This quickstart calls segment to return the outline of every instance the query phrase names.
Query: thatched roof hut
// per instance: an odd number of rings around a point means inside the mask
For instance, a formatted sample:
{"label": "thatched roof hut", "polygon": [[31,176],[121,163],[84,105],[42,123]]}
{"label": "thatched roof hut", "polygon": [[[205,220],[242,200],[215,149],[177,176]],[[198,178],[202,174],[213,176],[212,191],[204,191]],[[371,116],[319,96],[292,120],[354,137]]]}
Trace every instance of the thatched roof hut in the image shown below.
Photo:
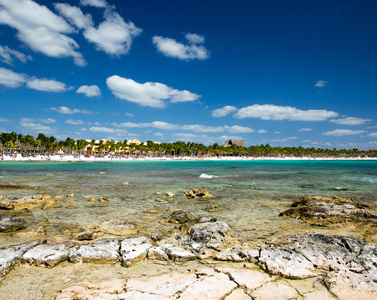
{"label": "thatched roof hut", "polygon": [[238,147],[243,147],[244,145],[244,141],[240,140],[229,140],[225,141],[225,142],[223,146],[226,147],[232,147],[230,146],[234,145]]}

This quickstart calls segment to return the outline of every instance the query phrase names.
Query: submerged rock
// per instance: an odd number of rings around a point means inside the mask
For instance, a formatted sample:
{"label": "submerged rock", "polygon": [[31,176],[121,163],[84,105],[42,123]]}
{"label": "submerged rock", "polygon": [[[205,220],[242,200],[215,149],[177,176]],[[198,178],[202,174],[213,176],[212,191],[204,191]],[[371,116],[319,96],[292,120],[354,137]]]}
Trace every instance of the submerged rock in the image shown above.
{"label": "submerged rock", "polygon": [[14,209],[14,207],[11,203],[7,196],[8,195],[2,194],[4,195],[0,195],[0,209],[3,210],[9,210]]}
{"label": "submerged rock", "polygon": [[174,211],[171,216],[169,220],[170,223],[174,223],[183,224],[192,220],[193,218],[192,214],[188,212],[180,210],[178,211]]}
{"label": "submerged rock", "polygon": [[137,224],[123,220],[116,219],[112,219],[112,220],[104,222],[99,225],[100,230],[107,233],[122,236],[131,235],[135,234],[139,231],[139,227]]}
{"label": "submerged rock", "polygon": [[62,207],[57,203],[57,199],[45,194],[35,194],[37,195],[25,196],[24,196],[18,199],[14,199],[12,202],[14,209],[25,209],[23,208],[32,209],[38,207],[44,209],[49,209],[57,207]]}
{"label": "submerged rock", "polygon": [[11,217],[4,214],[0,214],[0,232],[10,232],[19,230],[24,229],[28,227],[28,223],[23,219],[19,218]]}
{"label": "submerged rock", "polygon": [[186,197],[195,198],[197,197],[202,198],[215,198],[214,196],[204,189],[202,188],[200,189],[194,189],[186,190],[184,193],[184,194]]}

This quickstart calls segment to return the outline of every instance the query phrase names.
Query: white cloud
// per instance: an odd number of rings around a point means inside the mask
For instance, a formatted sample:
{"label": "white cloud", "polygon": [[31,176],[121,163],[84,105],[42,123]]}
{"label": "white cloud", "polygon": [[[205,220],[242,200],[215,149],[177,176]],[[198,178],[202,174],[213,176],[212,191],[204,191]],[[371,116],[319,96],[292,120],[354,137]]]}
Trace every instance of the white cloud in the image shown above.
{"label": "white cloud", "polygon": [[185,36],[186,40],[190,43],[193,44],[203,44],[205,41],[205,37],[203,35],[199,35],[194,33],[187,33]]}
{"label": "white cloud", "polygon": [[232,116],[239,119],[250,118],[259,118],[263,120],[278,120],[301,121],[323,121],[329,119],[329,118],[338,116],[338,113],[332,111],[322,110],[302,110],[292,107],[287,106],[265,105],[260,105],[256,104],[254,105],[242,108],[236,113]]}
{"label": "white cloud", "polygon": [[184,130],[203,133],[214,132],[221,133],[219,132],[242,133],[247,133],[254,132],[254,129],[248,127],[236,126],[238,125],[230,126],[216,126],[218,127],[193,124],[195,125],[183,125],[173,124],[165,122],[159,121],[155,121],[150,123],[135,123],[131,122],[119,123],[112,123],[112,125],[117,127],[134,128],[147,128],[147,127],[160,129],[165,130]]}
{"label": "white cloud", "polygon": [[193,43],[195,40],[198,41],[204,42],[204,37],[199,35],[190,33],[186,35],[186,39],[189,41],[190,45],[186,45],[179,43],[173,39],[160,36],[154,36],[152,39],[153,43],[156,47],[158,51],[168,57],[172,57],[177,58],[183,60],[191,60],[195,59],[202,60],[208,59],[210,57],[210,53],[204,46]]}
{"label": "white cloud", "polygon": [[76,90],[76,93],[81,93],[86,95],[86,97],[91,97],[100,96],[101,94],[101,92],[98,86],[94,85],[91,86],[85,85],[80,87]]}
{"label": "white cloud", "polygon": [[348,118],[338,119],[333,119],[329,121],[331,122],[342,125],[363,125],[368,122],[372,121],[371,119],[367,119],[352,117],[346,117]]}
{"label": "white cloud", "polygon": [[91,114],[93,113],[89,111],[84,109],[71,109],[67,107],[63,106],[58,107],[60,108],[57,108],[53,107],[49,109],[63,114],[73,114],[77,113],[86,114]]}
{"label": "white cloud", "polygon": [[13,65],[14,60],[16,59],[24,63],[25,63],[29,60],[33,60],[31,56],[27,56],[24,54],[15,50],[10,49],[8,46],[4,46],[3,48],[0,44],[0,60],[5,63],[9,65]]}
{"label": "white cloud", "polygon": [[93,122],[95,123],[91,122],[88,122],[87,125],[92,126],[98,126],[96,127],[103,125],[99,122]]}
{"label": "white cloud", "polygon": [[331,131],[327,132],[324,132],[323,135],[332,136],[339,136],[350,135],[354,135],[361,134],[365,132],[364,130],[354,130],[342,129],[339,129]]}
{"label": "white cloud", "polygon": [[274,134],[281,134],[283,133],[279,131],[275,131]]}
{"label": "white cloud", "polygon": [[127,130],[121,129],[117,129],[105,127],[92,127],[88,130],[92,132],[109,133],[123,134],[127,133]]}
{"label": "white cloud", "polygon": [[377,137],[377,132],[372,132],[374,133],[370,133],[366,136],[373,137]]}
{"label": "white cloud", "polygon": [[57,133],[57,129],[52,127],[47,126],[40,123],[28,122],[21,122],[23,121],[19,122],[19,127],[20,131],[30,133],[36,134],[40,133],[47,134],[55,134]]}
{"label": "white cloud", "polygon": [[0,117],[0,123],[8,123],[15,122],[13,120]]}
{"label": "white cloud", "polygon": [[143,84],[137,83],[131,79],[123,78],[115,75],[110,77],[106,80],[107,85],[113,94],[117,97],[121,99],[136,103],[142,106],[148,106],[158,108],[162,108],[166,106],[165,100],[170,99],[170,102],[174,103],[181,102],[191,102],[200,98],[200,96],[186,90],[180,91],[169,87],[164,84],[155,82],[147,82]]}
{"label": "white cloud", "polygon": [[236,107],[227,105],[222,108],[216,109],[211,112],[211,115],[214,117],[223,117],[227,115],[236,111],[237,111],[237,109]]}
{"label": "white cloud", "polygon": [[165,136],[163,135],[165,134],[158,132],[154,134],[154,136],[159,137]]}
{"label": "white cloud", "polygon": [[135,116],[131,113],[125,113],[126,116],[130,117],[134,117]]}
{"label": "white cloud", "polygon": [[27,76],[24,74],[22,74],[16,73],[8,69],[2,68],[0,68],[0,85],[3,85],[10,88],[16,88],[21,86],[25,83]]}
{"label": "white cloud", "polygon": [[136,27],[131,21],[127,23],[124,20],[119,14],[114,11],[109,9],[105,11],[105,21],[99,24],[98,28],[92,27],[88,27],[84,32],[84,36],[89,42],[94,43],[97,49],[105,52],[112,55],[119,56],[128,53],[130,49],[133,39],[142,33],[142,29]]}
{"label": "white cloud", "polygon": [[83,128],[79,129],[79,131],[86,132],[87,130],[87,128]]}
{"label": "white cloud", "polygon": [[7,25],[17,30],[17,37],[34,51],[42,53],[47,56],[57,58],[68,57],[72,57],[76,65],[82,66],[86,64],[82,54],[76,51],[79,47],[75,40],[67,36],[67,34],[74,32],[74,28],[69,25],[63,18],[55,14],[46,7],[31,0],[1,0],[0,5],[0,24]]}
{"label": "white cloud", "polygon": [[258,134],[262,134],[267,133],[267,131],[263,129],[257,131]]}
{"label": "white cloud", "polygon": [[328,85],[328,81],[320,80],[315,83],[315,87],[324,87]]}
{"label": "white cloud", "polygon": [[93,21],[91,15],[89,14],[84,15],[80,8],[75,6],[72,6],[68,4],[64,3],[55,3],[54,5],[56,10],[72,24],[78,28],[83,29],[93,26]]}
{"label": "white cloud", "polygon": [[26,86],[27,88],[36,90],[40,91],[51,92],[64,92],[70,89],[63,83],[58,81],[53,80],[43,79],[31,78],[33,79],[28,80]]}
{"label": "white cloud", "polygon": [[100,8],[105,8],[109,5],[108,4],[105,0],[80,0],[80,5],[85,6],[92,6]]}
{"label": "white cloud", "polygon": [[85,122],[81,120],[77,120],[69,119],[70,120],[66,120],[65,123],[73,125],[81,125],[85,123]]}
{"label": "white cloud", "polygon": [[21,118],[21,120],[20,121],[24,123],[35,123],[37,122],[47,124],[52,124],[58,122],[54,119],[48,118],[49,119],[45,119],[37,118],[39,119],[27,118]]}
{"label": "white cloud", "polygon": [[302,128],[297,131],[299,132],[309,132],[314,130],[311,128]]}

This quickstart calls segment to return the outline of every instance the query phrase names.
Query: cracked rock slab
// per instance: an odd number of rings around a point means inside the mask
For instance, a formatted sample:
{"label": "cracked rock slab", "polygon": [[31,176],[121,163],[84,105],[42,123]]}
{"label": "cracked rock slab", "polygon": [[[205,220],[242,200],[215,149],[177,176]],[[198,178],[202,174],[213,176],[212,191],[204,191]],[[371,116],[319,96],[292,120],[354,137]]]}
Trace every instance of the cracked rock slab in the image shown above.
{"label": "cracked rock slab", "polygon": [[119,259],[119,241],[116,239],[102,239],[104,240],[99,240],[86,245],[76,246],[70,251],[69,256],[69,261],[76,263],[80,262],[91,263],[100,263],[98,264],[107,263],[116,263]]}
{"label": "cracked rock slab", "polygon": [[261,267],[267,271],[271,274],[276,274],[284,276],[288,278],[300,279],[317,276],[316,271],[312,263],[302,255],[290,249],[276,249],[271,247],[261,249],[259,260]]}
{"label": "cracked rock slab", "polygon": [[55,245],[47,244],[41,244],[27,251],[22,257],[23,261],[33,264],[38,266],[45,265],[49,267],[53,267],[62,262],[68,260],[68,256],[69,252],[66,248],[66,244],[59,244]]}
{"label": "cracked rock slab", "polygon": [[120,243],[120,250],[122,265],[128,267],[145,258],[149,250],[152,246],[150,239],[144,236],[139,236],[141,237],[137,237],[125,239]]}
{"label": "cracked rock slab", "polygon": [[280,282],[271,282],[264,285],[260,288],[254,291],[250,294],[254,300],[283,300],[296,299],[299,295],[297,291],[293,288],[287,285],[279,283]]}
{"label": "cracked rock slab", "polygon": [[220,299],[228,295],[237,287],[236,283],[230,280],[228,276],[222,273],[218,273],[214,275],[207,277],[200,281],[197,281],[191,285],[181,294],[179,299],[183,300],[202,299],[211,300]]}

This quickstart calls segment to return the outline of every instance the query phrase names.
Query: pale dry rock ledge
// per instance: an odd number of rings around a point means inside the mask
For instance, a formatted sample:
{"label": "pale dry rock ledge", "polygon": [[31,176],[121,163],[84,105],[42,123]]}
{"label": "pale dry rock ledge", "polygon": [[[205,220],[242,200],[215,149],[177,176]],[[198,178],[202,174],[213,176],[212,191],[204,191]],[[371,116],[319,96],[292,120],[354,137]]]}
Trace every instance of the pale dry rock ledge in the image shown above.
{"label": "pale dry rock ledge", "polygon": [[[111,280],[84,281],[56,292],[54,299],[209,299],[377,299],[377,244],[369,243],[359,238],[329,235],[318,232],[310,232],[292,238],[290,242],[252,249],[236,240],[230,226],[223,222],[207,222],[192,225],[186,234],[179,234],[154,240],[147,236],[134,236],[127,238],[108,238],[86,243],[81,243],[70,241],[54,245],[48,241],[37,241],[0,249],[0,268],[1,280],[16,265],[28,264],[52,268],[61,263],[76,263],[78,267],[85,263],[106,264],[119,264],[129,269],[123,277]],[[165,267],[167,272],[154,276],[128,277],[137,263],[143,260]],[[179,272],[175,270],[174,265],[188,264],[194,260],[200,267]]]}

